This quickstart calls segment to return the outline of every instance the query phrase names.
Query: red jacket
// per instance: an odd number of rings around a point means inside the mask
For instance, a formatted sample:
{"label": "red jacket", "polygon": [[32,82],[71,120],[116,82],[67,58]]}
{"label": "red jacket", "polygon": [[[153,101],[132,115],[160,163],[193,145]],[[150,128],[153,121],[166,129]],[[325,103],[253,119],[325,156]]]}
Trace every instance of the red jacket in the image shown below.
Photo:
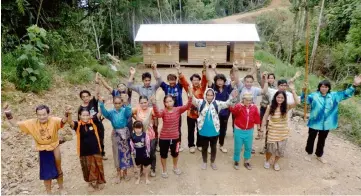
{"label": "red jacket", "polygon": [[240,103],[239,103],[232,107],[230,107],[230,110],[235,117],[234,124],[239,128],[243,130],[253,129],[255,124],[260,124],[260,117],[257,106],[253,104],[252,104],[248,107]]}

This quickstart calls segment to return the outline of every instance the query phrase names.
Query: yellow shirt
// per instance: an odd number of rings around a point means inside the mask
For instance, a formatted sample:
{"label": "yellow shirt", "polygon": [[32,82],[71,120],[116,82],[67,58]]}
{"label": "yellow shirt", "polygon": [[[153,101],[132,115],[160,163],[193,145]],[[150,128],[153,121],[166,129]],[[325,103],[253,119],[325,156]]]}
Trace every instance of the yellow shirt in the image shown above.
{"label": "yellow shirt", "polygon": [[48,122],[44,124],[40,124],[40,122],[36,119],[31,119],[23,121],[22,121],[18,123],[20,130],[27,134],[30,134],[34,139],[36,143],[36,149],[39,151],[51,151],[55,149],[59,144],[58,134],[58,130],[62,127],[62,119],[57,117],[48,117]]}

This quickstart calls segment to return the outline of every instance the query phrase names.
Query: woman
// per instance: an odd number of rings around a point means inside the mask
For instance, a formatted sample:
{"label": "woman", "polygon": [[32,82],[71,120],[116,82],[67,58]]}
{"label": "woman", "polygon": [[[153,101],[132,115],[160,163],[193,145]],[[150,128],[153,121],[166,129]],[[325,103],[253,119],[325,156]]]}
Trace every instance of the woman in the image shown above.
{"label": "woman", "polygon": [[100,108],[103,115],[106,118],[111,122],[113,128],[112,137],[113,154],[115,167],[117,168],[118,173],[118,177],[116,183],[119,183],[121,179],[125,179],[127,181],[131,180],[127,173],[127,169],[133,166],[131,155],[130,146],[130,131],[127,126],[128,119],[131,115],[131,107],[128,103],[128,96],[124,94],[124,98],[117,96],[113,98],[114,109],[109,110],[105,109],[104,103],[100,101]]}
{"label": "woman", "polygon": [[150,140],[150,157],[152,162],[151,165],[151,171],[150,175],[153,177],[157,176],[156,175],[155,171],[156,163],[156,147],[158,142],[155,136],[155,133],[153,129],[153,124],[155,116],[154,115],[153,109],[149,107],[149,102],[147,97],[145,96],[140,96],[139,99],[139,105],[135,108],[132,109],[133,118],[138,121],[142,122],[145,131],[148,135]]}
{"label": "woman", "polygon": [[[331,83],[326,80],[322,81],[319,83],[317,92],[311,93],[307,98],[307,104],[309,104],[311,108],[309,122],[308,120],[309,133],[305,150],[308,155],[304,158],[308,161],[311,161],[312,156],[314,147],[314,141],[318,134],[318,139],[316,151],[317,160],[323,163],[327,163],[327,161],[323,159],[322,155],[323,156],[325,141],[330,130],[336,129],[338,126],[338,106],[340,102],[349,98],[354,94],[355,88],[361,85],[361,73],[359,76],[355,76],[354,80],[353,85],[346,89],[345,91],[331,92]],[[300,97],[303,98],[304,94]]]}
{"label": "woman", "polygon": [[197,99],[193,96],[192,103],[193,101],[193,105],[197,107],[199,115],[197,121],[201,143],[202,143],[202,154],[203,162],[201,167],[204,171],[207,167],[207,155],[208,147],[210,144],[211,152],[211,167],[213,170],[217,170],[217,167],[215,163],[216,155],[216,148],[218,137],[220,133],[220,120],[218,114],[219,111],[233,105],[237,102],[238,95],[237,91],[233,91],[227,102],[219,101],[215,101],[215,93],[213,89],[207,88],[204,94],[204,99]]}
{"label": "woman", "polygon": [[90,112],[85,108],[80,110],[78,114],[80,121],[72,121],[71,112],[72,111],[68,111],[68,122],[72,128],[76,131],[77,139],[77,152],[80,159],[81,166],[83,174],[84,180],[89,183],[89,191],[97,189],[103,189],[106,182],[105,180],[104,173],[102,157],[101,152],[102,151],[98,129],[96,125],[93,121],[90,116]]}
{"label": "woman", "polygon": [[266,132],[267,119],[269,119],[268,126],[267,150],[266,153],[266,160],[264,164],[264,168],[269,169],[270,167],[270,163],[269,161],[273,154],[274,156],[275,154],[274,169],[279,172],[280,168],[278,161],[283,156],[286,148],[287,140],[289,133],[289,129],[287,112],[291,109],[295,107],[299,102],[295,89],[294,84],[290,82],[289,86],[294,98],[294,102],[291,106],[287,104],[287,97],[285,91],[277,91],[272,100],[271,105],[268,106],[262,122],[262,132]]}

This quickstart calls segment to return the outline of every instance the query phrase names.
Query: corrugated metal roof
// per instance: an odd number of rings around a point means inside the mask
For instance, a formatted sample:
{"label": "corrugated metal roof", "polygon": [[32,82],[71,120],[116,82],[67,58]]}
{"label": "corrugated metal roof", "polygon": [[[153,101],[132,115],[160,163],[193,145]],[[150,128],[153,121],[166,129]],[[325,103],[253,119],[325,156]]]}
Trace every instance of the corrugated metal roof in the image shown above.
{"label": "corrugated metal roof", "polygon": [[135,39],[135,41],[140,42],[155,41],[260,41],[255,25],[256,24],[142,24],[139,29]]}

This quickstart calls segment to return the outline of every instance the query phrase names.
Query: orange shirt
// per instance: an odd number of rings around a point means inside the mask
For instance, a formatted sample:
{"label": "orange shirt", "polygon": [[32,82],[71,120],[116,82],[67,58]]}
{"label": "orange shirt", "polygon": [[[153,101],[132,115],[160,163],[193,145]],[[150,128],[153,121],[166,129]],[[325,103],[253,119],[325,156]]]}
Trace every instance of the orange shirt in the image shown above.
{"label": "orange shirt", "polygon": [[[202,73],[201,83],[200,86],[196,87],[193,86],[192,88],[194,97],[195,97],[198,99],[204,99],[203,95],[207,87],[207,80],[206,75],[204,70]],[[197,119],[198,117],[198,110],[193,104],[190,109],[187,112],[187,116],[193,119]],[[188,91],[190,85],[189,84],[187,81],[187,80],[183,74],[180,74],[179,79],[180,84],[182,85],[186,92],[187,91]]]}
{"label": "orange shirt", "polygon": [[36,149],[39,151],[51,151],[55,149],[59,144],[58,134],[58,130],[63,126],[62,119],[57,117],[48,117],[48,122],[44,124],[40,124],[40,122],[36,119],[31,119],[19,122],[18,121],[18,125],[21,131],[27,134],[30,134],[34,139],[36,143]]}

